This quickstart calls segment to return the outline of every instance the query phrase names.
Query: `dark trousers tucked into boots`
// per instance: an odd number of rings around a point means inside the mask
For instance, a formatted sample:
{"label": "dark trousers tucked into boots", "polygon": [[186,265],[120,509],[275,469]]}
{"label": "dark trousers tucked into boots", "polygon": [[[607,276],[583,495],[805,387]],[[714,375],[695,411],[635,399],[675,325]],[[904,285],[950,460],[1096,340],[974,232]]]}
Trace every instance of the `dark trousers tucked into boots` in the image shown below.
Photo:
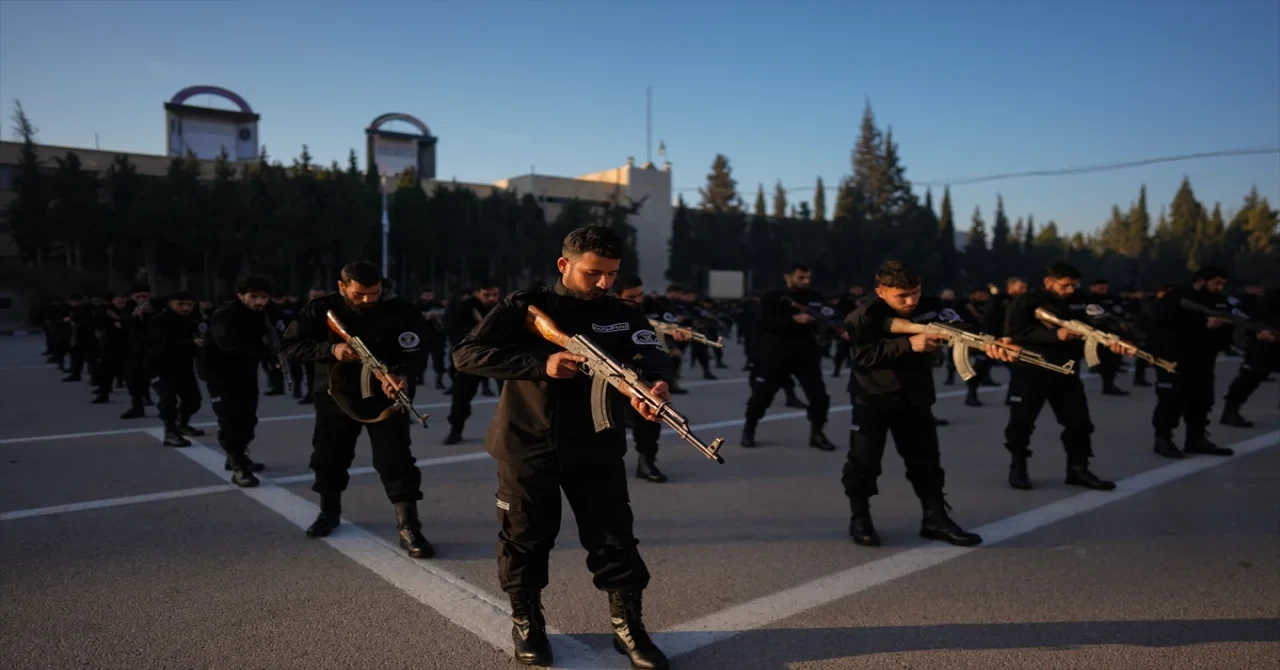
{"label": "dark trousers tucked into boots", "polygon": [[1011,371],[1010,418],[1005,430],[1005,446],[1012,456],[1008,483],[1015,489],[1031,489],[1027,468],[1027,461],[1032,453],[1029,447],[1037,419],[1045,404],[1049,405],[1063,430],[1060,437],[1067,455],[1068,469],[1066,483],[1101,490],[1113,490],[1116,484],[1098,478],[1088,468],[1092,455],[1091,436],[1094,429],[1089,412],[1087,397],[1079,375],[1065,375],[1026,366],[1014,366]]}
{"label": "dark trousers tucked into boots", "polygon": [[456,373],[450,400],[450,412],[448,416],[450,431],[445,441],[446,444],[456,444],[461,442],[463,429],[472,412],[471,404],[477,393],[484,378],[479,376],[465,373]]}
{"label": "dark trousers tucked into boots", "polygon": [[233,472],[233,484],[244,487],[255,486],[259,483],[253,472],[262,470],[262,466],[249,459],[248,447],[255,438],[259,394],[255,378],[252,384],[236,389],[225,388],[219,389],[217,383],[210,383],[211,405],[218,419],[217,440],[227,457],[226,468]]}
{"label": "dark trousers tucked into boots", "polygon": [[198,382],[194,371],[181,370],[175,373],[161,375],[152,383],[157,395],[156,410],[164,425],[165,435],[165,444],[171,446],[187,446],[191,443],[183,438],[185,436],[203,435],[203,431],[196,430],[189,425],[190,418],[199,410],[202,400]]}
{"label": "dark trousers tucked into boots", "polygon": [[666,475],[659,470],[656,464],[658,449],[658,444],[662,427],[661,423],[645,420],[634,409],[628,408],[627,422],[631,427],[637,458],[636,478],[643,479],[651,482],[662,483],[668,481]]}

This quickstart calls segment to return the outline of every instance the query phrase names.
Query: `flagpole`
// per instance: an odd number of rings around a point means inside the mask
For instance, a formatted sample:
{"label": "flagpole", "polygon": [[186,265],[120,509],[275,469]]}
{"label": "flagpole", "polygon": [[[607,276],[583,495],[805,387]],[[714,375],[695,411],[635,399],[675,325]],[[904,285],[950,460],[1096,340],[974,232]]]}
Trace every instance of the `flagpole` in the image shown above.
{"label": "flagpole", "polygon": [[646,87],[646,162],[652,164],[652,87]]}

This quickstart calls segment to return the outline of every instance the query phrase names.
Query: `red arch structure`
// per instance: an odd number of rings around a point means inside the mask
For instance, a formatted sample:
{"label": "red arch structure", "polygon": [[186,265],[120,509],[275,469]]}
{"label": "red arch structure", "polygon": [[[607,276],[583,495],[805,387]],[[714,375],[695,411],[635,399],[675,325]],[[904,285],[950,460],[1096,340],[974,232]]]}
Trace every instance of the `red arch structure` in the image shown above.
{"label": "red arch structure", "polygon": [[207,85],[200,85],[185,88],[176,93],[170,101],[170,104],[182,105],[191,98],[200,95],[215,95],[225,99],[236,105],[240,111],[246,114],[255,114],[243,97],[225,88]]}

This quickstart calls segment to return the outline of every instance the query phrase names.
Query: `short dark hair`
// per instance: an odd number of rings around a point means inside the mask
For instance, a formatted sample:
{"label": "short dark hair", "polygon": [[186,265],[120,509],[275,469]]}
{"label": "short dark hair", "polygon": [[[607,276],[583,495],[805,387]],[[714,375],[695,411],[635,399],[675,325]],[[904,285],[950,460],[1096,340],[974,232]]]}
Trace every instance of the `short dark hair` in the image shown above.
{"label": "short dark hair", "polygon": [[1089,286],[1109,285],[1110,282],[1104,278],[1100,278],[1092,281]]}
{"label": "short dark hair", "polygon": [[344,283],[349,283],[353,281],[363,286],[370,287],[382,283],[383,278],[380,268],[368,261],[357,261],[348,264],[341,269],[340,280]]}
{"label": "short dark hair", "polygon": [[138,284],[133,287],[130,292],[131,294],[136,293],[145,292],[150,293],[151,289],[150,284]]}
{"label": "short dark hair", "polygon": [[615,282],[614,287],[615,293],[620,294],[624,291],[643,286],[642,280],[637,275],[625,275],[618,278]]}
{"label": "short dark hair", "polygon": [[1195,272],[1194,277],[1195,280],[1202,280],[1206,281],[1220,278],[1225,279],[1229,276],[1226,270],[1220,266],[1212,265],[1206,265]]}
{"label": "short dark hair", "polygon": [[565,237],[562,246],[562,255],[566,257],[575,257],[593,253],[603,258],[615,260],[623,258],[624,244],[621,236],[612,228],[601,225],[587,225],[574,230]]}
{"label": "short dark hair", "polygon": [[681,292],[681,293],[685,291],[683,285],[676,283],[667,285],[666,292],[670,293],[675,292]]}
{"label": "short dark hair", "polygon": [[275,290],[273,283],[269,278],[259,275],[248,275],[238,279],[235,290],[237,295],[243,295],[258,292],[263,292],[271,295]]}
{"label": "short dark hair", "polygon": [[1015,275],[1009,276],[1006,280],[1006,284],[1015,282],[1026,283],[1024,279],[1020,276]]}
{"label": "short dark hair", "polygon": [[1045,276],[1052,279],[1058,279],[1067,278],[1075,280],[1079,280],[1082,276],[1079,270],[1066,262],[1058,261],[1049,264],[1045,269]]}
{"label": "short dark hair", "polygon": [[793,274],[796,272],[811,272],[810,267],[802,263],[792,263],[787,273],[788,274]]}
{"label": "short dark hair", "polygon": [[879,286],[898,289],[913,289],[921,285],[921,277],[917,272],[901,260],[889,260],[882,264],[876,273],[876,281]]}
{"label": "short dark hair", "polygon": [[475,282],[473,290],[481,290],[494,289],[498,288],[498,282],[488,278],[484,278]]}

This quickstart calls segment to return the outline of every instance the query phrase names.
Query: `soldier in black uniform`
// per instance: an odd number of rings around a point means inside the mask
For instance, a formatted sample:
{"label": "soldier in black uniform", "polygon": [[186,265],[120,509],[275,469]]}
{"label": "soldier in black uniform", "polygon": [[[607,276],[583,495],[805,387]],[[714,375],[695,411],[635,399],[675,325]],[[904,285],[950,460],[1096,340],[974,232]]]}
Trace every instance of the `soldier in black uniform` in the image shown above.
{"label": "soldier in black uniform", "polygon": [[[370,262],[353,262],[342,269],[337,292],[311,300],[299,313],[282,338],[282,350],[289,359],[316,362],[315,423],[310,468],[316,473],[312,490],[321,495],[320,514],[306,532],[309,537],[326,537],[340,524],[341,496],[349,482],[349,469],[362,428],[368,430],[375,467],[396,513],[400,545],[414,558],[430,558],[435,550],[422,534],[416,501],[421,500],[421,474],[411,451],[410,420],[393,402],[397,387],[412,397],[414,389],[407,377],[420,367],[423,354],[421,343],[427,329],[420,311],[404,300],[382,300],[383,281],[379,268]],[[381,382],[382,395],[377,394],[378,381],[361,364],[355,352],[328,328],[326,314],[332,310],[352,337],[359,337],[374,355],[395,374],[395,378]]]}
{"label": "soldier in black uniform", "polygon": [[195,367],[199,349],[204,345],[203,334],[198,331],[199,319],[195,311],[196,303],[190,292],[179,291],[169,296],[166,309],[151,319],[147,326],[145,356],[147,373],[157,394],[157,412],[164,425],[164,445],[174,447],[185,447],[191,444],[185,437],[205,435],[204,431],[190,426],[189,419],[199,410],[202,400]]}
{"label": "soldier in black uniform", "polygon": [[[263,394],[267,396],[285,395],[285,373],[290,374],[290,379],[293,383],[293,396],[300,399],[302,395],[302,384],[297,383],[302,374],[301,361],[289,361],[289,370],[282,369],[279,361],[273,357],[263,357],[261,364],[267,376],[268,388]],[[277,290],[272,296],[266,311],[279,337],[283,337],[289,326],[296,318],[297,312],[284,292]]]}
{"label": "soldier in black uniform", "polygon": [[[853,313],[861,302],[866,299],[864,286],[859,285],[850,286],[845,295],[841,296],[834,305],[840,318],[844,321]],[[838,378],[843,366],[850,361],[852,349],[852,341],[841,338],[835,341],[835,350],[833,358],[834,368],[832,378]]]}
{"label": "soldier in black uniform", "polygon": [[[591,415],[590,380],[579,372],[583,357],[563,351],[526,329],[527,306],[541,308],[566,334],[584,334],[619,361],[638,366],[653,385],[653,395],[666,399],[670,364],[646,318],[632,305],[607,295],[617,275],[624,243],[612,227],[586,226],[567,235],[557,264],[563,278],[551,289],[508,296],[453,352],[453,364],[461,372],[506,380],[485,448],[498,462],[499,581],[512,603],[516,661],[525,664],[551,664],[552,658],[539,596],[548,583],[548,560],[561,522],[561,490],[572,507],[595,587],[608,593],[615,650],[630,656],[632,667],[666,669],[669,662],[646,632],[642,619],[642,592],[649,582],[649,573],[637,549],[627,491],[625,427],[620,424],[596,433]],[[622,395],[611,391],[607,397],[617,417],[626,403]],[[637,399],[631,405],[651,422],[657,418]]]}
{"label": "soldier in black uniform", "polygon": [[[293,379],[296,387],[302,389],[302,394],[298,401],[298,405],[308,405],[313,404],[314,400],[315,361],[296,361],[302,375]],[[325,295],[325,291],[321,288],[312,287],[308,292],[307,302]],[[300,305],[297,311],[302,310]]]}
{"label": "soldier in black uniform", "polygon": [[[668,482],[668,478],[656,465],[661,427],[658,423],[644,420],[634,409],[629,409],[627,423],[632,429],[633,440],[637,454],[636,478],[656,483]],[[637,276],[621,276],[614,284],[614,291],[621,300],[638,305],[646,316],[651,319],[660,319],[659,307],[649,298],[645,297],[642,280]],[[681,361],[680,349],[668,346],[672,368],[678,367]],[[678,342],[688,341],[691,337],[681,331],[677,331],[669,338]],[[658,338],[667,337],[659,332]]]}
{"label": "soldier in black uniform", "polygon": [[[1155,436],[1154,452],[1168,458],[1182,458],[1187,454],[1230,456],[1233,450],[1215,445],[1208,438],[1207,428],[1213,404],[1216,357],[1230,341],[1232,330],[1226,321],[1198,313],[1181,305],[1184,298],[1216,310],[1229,311],[1231,306],[1224,293],[1228,273],[1218,266],[1205,266],[1194,273],[1191,284],[1173,289],[1157,302],[1154,309],[1153,328],[1149,352],[1177,363],[1177,372],[1172,374],[1162,369],[1157,370],[1156,392],[1157,400],[1152,419]],[[1184,448],[1181,452],[1173,441],[1173,433],[1180,420],[1186,424]]]}
{"label": "soldier in black uniform", "polygon": [[145,417],[144,405],[150,404],[149,393],[150,377],[146,368],[147,334],[150,321],[164,308],[162,303],[152,299],[150,287],[146,285],[139,285],[134,288],[131,294],[131,301],[124,326],[128,334],[128,354],[126,358],[124,370],[126,386],[131,399],[131,407],[120,416],[121,420]]}
{"label": "soldier in black uniform", "polygon": [[[1014,299],[1023,295],[1027,292],[1027,283],[1022,277],[1012,276],[1006,280],[1006,289],[1004,293],[994,295],[988,300],[981,324],[981,331],[986,334],[998,337],[1005,337],[1004,332],[1008,307]],[[1005,405],[1010,405],[1011,389],[1007,389]]]}
{"label": "soldier in black uniform", "polygon": [[807,266],[795,264],[785,276],[786,288],[769,292],[762,299],[760,325],[762,366],[752,374],[760,380],[754,386],[746,407],[746,421],[740,443],[744,447],[754,447],[757,424],[773,401],[778,390],[784,387],[790,376],[794,375],[802,387],[809,402],[807,413],[810,424],[809,447],[832,452],[836,446],[824,435],[823,428],[828,418],[829,400],[820,367],[822,350],[817,339],[818,318],[800,308],[828,309],[834,314],[819,292],[810,288],[811,272]]}
{"label": "soldier in black uniform", "polygon": [[110,394],[116,383],[124,374],[129,352],[129,340],[126,326],[127,320],[128,296],[114,295],[109,298],[108,304],[95,315],[95,335],[99,343],[99,377],[94,404],[104,404],[108,402]]}
{"label": "soldier in black uniform", "polygon": [[[1090,471],[1092,424],[1085,390],[1078,374],[1068,375],[1029,365],[1011,367],[1010,419],[1005,430],[1006,446],[1012,457],[1008,481],[1014,489],[1031,489],[1027,461],[1031,454],[1029,447],[1036,420],[1045,403],[1049,404],[1063,430],[1061,437],[1069,461],[1065,483],[1100,490],[1113,490],[1116,484],[1101,479]],[[1060,365],[1083,357],[1083,346],[1079,336],[1066,329],[1048,327],[1035,316],[1036,308],[1043,308],[1059,318],[1077,320],[1084,318],[1086,305],[1078,294],[1081,273],[1074,267],[1062,261],[1047,266],[1042,291],[1030,292],[1014,300],[1008,308],[1005,331],[1011,342],[1041,355],[1048,362]],[[1118,353],[1124,349],[1117,343],[1115,349]]]}
{"label": "soldier in black uniform", "polygon": [[272,290],[271,282],[263,277],[249,276],[241,279],[236,286],[237,299],[217,308],[210,317],[204,352],[207,364],[207,385],[211,404],[218,418],[218,440],[227,457],[225,467],[233,473],[231,482],[242,487],[257,486],[259,482],[253,473],[264,468],[248,457],[248,446],[254,440],[259,399],[258,366],[268,354],[268,330],[274,326],[265,310]]}
{"label": "soldier in black uniform", "polygon": [[[445,351],[448,342],[444,317],[445,313],[445,306],[435,298],[434,290],[424,290],[420,295],[417,305],[427,321],[428,333],[427,337],[424,341],[424,345],[435,376],[435,388],[442,391],[446,389],[443,379],[447,371]],[[419,373],[419,383],[423,382],[422,378],[425,374],[425,361],[424,370]]]}
{"label": "soldier in black uniform", "polygon": [[[886,442],[890,432],[906,466],[906,475],[923,507],[921,537],[939,539],[962,547],[980,544],[980,536],[965,531],[949,517],[943,491],[945,474],[941,466],[937,430],[931,408],[936,401],[933,379],[932,353],[945,339],[924,335],[896,335],[889,330],[894,318],[923,323],[945,319],[936,299],[921,298],[921,277],[900,261],[888,261],[877,272],[876,298],[864,302],[845,320],[853,334],[852,374],[848,387],[853,407],[848,457],[841,480],[851,508],[850,534],[856,544],[875,547],[882,543],[872,521],[868,500],[878,493],[877,483]],[[1000,360],[1011,360],[1006,351],[990,346],[986,353]]]}
{"label": "soldier in black uniform", "polygon": [[82,294],[72,294],[66,301],[67,310],[64,319],[64,329],[67,334],[66,347],[70,357],[69,375],[61,381],[68,382],[77,382],[82,380],[82,374],[87,362],[93,368],[92,358],[96,355],[96,341],[94,335],[94,322],[93,307],[85,302]]}
{"label": "soldier in black uniform", "polygon": [[[1087,298],[1090,303],[1099,305],[1107,316],[1091,323],[1095,328],[1131,339],[1131,335],[1114,326],[1121,323],[1126,314],[1122,301],[1110,293],[1108,279],[1096,279],[1090,283]],[[1100,348],[1098,354],[1100,362],[1096,371],[1102,380],[1102,391],[1103,395],[1128,396],[1128,392],[1115,385],[1115,381],[1120,369],[1123,356],[1109,350]]]}
{"label": "soldier in black uniform", "polygon": [[[451,313],[452,321],[447,324],[450,340],[455,343],[460,342],[473,331],[499,301],[499,289],[495,281],[484,279],[477,283],[471,295],[460,301]],[[452,392],[448,419],[450,430],[443,443],[447,445],[459,444],[462,440],[462,434],[466,421],[471,415],[471,404],[484,378],[474,375],[458,372],[455,376]]]}
{"label": "soldier in black uniform", "polygon": [[1220,422],[1225,425],[1247,428],[1253,427],[1253,423],[1242,416],[1239,410],[1257,388],[1273,372],[1280,371],[1280,344],[1276,340],[1276,332],[1280,332],[1280,287],[1273,287],[1264,294],[1255,311],[1250,316],[1274,329],[1270,331],[1261,331],[1247,343],[1245,359],[1228,389]]}
{"label": "soldier in black uniform", "polygon": [[[985,287],[971,289],[969,298],[956,313],[971,330],[981,330],[991,301],[991,292]],[[999,386],[990,377],[992,362],[985,352],[972,351],[974,359],[972,367],[975,373],[974,377],[966,381],[967,391],[965,405],[973,407],[982,407],[983,405],[978,396],[978,389],[983,386]],[[947,357],[947,365],[954,368],[954,359]]]}

